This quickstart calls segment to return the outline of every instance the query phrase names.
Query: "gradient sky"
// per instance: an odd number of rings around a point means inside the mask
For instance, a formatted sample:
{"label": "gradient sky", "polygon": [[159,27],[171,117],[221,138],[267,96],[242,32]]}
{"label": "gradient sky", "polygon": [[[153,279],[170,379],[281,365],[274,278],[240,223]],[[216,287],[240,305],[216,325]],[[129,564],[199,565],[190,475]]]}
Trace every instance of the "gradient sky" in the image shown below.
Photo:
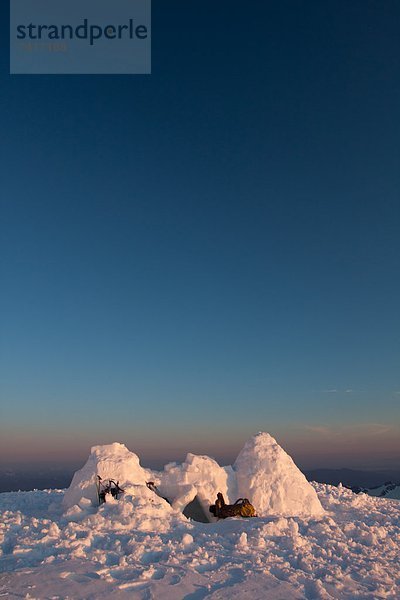
{"label": "gradient sky", "polygon": [[120,440],[146,458],[182,458],[186,450],[232,459],[250,434],[266,429],[304,466],[391,467],[400,461],[400,278],[400,5],[396,0],[233,2],[153,0],[153,72],[151,76],[9,76],[8,71],[8,14],[1,4],[0,170],[1,202],[1,460],[5,462],[81,460],[93,444]]}

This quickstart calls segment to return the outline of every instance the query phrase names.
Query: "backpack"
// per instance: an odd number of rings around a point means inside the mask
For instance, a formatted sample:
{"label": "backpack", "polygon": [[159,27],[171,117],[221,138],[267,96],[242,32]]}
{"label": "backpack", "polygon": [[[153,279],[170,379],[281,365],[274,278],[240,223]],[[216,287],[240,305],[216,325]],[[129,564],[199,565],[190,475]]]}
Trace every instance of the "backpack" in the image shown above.
{"label": "backpack", "polygon": [[256,512],[254,507],[247,498],[243,498],[245,499],[240,499],[236,501],[234,506],[239,503],[240,509],[240,516],[244,518],[250,517],[254,517],[256,516]]}
{"label": "backpack", "polygon": [[232,505],[226,504],[222,493],[217,493],[217,499],[215,505],[210,506],[209,510],[215,517],[220,518],[235,517],[239,516],[245,518],[251,517],[255,517],[256,513],[255,509],[248,499],[244,498],[240,498]]}

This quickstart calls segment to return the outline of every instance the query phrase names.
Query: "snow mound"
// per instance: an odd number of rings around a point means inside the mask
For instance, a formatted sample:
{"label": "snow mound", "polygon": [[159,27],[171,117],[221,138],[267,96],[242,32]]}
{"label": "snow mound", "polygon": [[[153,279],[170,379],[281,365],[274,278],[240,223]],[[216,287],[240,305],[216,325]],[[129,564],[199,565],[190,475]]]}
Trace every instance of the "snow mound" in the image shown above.
{"label": "snow mound", "polygon": [[229,490],[229,482],[232,475],[232,469],[229,467],[221,467],[213,458],[206,456],[200,456],[188,452],[186,459],[182,464],[172,463],[166,465],[161,475],[159,488],[161,493],[171,501],[174,508],[182,510],[196,497],[200,504],[206,517],[210,521],[214,519],[209,511],[209,505],[214,504],[218,492],[223,492],[228,502],[230,497]]}
{"label": "snow mound", "polygon": [[98,475],[104,480],[113,479],[118,482],[122,488],[126,488],[130,485],[144,485],[151,477],[148,471],[141,467],[138,456],[128,450],[124,444],[118,443],[113,443],[108,445],[100,445],[92,447],[90,456],[84,466],[74,474],[72,481],[64,496],[63,505],[65,509],[71,508],[72,506],[84,504],[90,501],[93,505],[98,503],[96,484]]}
{"label": "snow mound", "polygon": [[254,506],[259,516],[275,515],[296,516],[321,516],[324,512],[316,493],[292,459],[279,445],[274,438],[267,433],[259,433],[248,440],[236,460],[233,467],[237,481],[237,492],[240,497],[247,497]]}
{"label": "snow mound", "polygon": [[98,475],[104,480],[112,479],[119,482],[120,486],[125,489],[125,497],[134,487],[139,494],[138,486],[145,487],[147,481],[155,481],[161,496],[168,499],[174,510],[179,510],[189,517],[197,519],[193,510],[200,510],[201,520],[210,521],[216,520],[209,511],[210,505],[214,504],[218,492],[222,492],[227,503],[233,503],[238,497],[247,497],[254,506],[259,516],[279,515],[286,516],[320,516],[324,513],[315,491],[290,457],[268,433],[259,433],[246,442],[233,467],[223,467],[210,457],[188,453],[183,464],[171,463],[165,466],[163,472],[156,474],[141,467],[137,454],[130,452],[122,443],[94,446],[85,465],[75,473],[70,486],[66,492],[63,502],[64,509],[68,510],[77,505],[81,508],[98,504],[96,484]]}

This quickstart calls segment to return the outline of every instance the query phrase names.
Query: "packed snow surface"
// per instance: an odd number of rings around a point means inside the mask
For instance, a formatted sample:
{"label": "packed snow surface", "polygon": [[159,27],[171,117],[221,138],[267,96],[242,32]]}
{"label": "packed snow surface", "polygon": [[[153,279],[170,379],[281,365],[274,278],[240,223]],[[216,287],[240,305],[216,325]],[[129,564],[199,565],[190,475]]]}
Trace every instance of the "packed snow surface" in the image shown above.
{"label": "packed snow surface", "polygon": [[274,516],[244,520],[232,519],[206,525],[190,521],[142,485],[119,501],[111,501],[98,508],[78,508],[66,515],[62,506],[63,490],[0,493],[1,526],[0,597],[35,599],[148,599],[185,600],[247,598],[254,600],[331,599],[400,599],[400,576],[398,559],[400,550],[400,507],[398,501],[353,494],[349,489],[314,483],[314,488],[326,511],[324,516],[291,518]]}
{"label": "packed snow surface", "polygon": [[[282,514],[270,498],[263,505],[261,517],[246,519],[233,518],[211,523],[200,523],[187,519],[181,512],[183,503],[195,493],[206,499],[224,484],[227,496],[237,483],[240,495],[245,484],[241,474],[247,473],[250,488],[254,477],[265,477],[258,459],[268,465],[272,454],[264,448],[275,444],[273,439],[261,438],[264,458],[258,452],[250,474],[247,461],[258,442],[254,439],[238,457],[233,469],[221,467],[211,459],[189,455],[183,465],[170,465],[161,473],[151,473],[142,469],[137,458],[121,445],[94,448],[90,458],[68,492],[60,490],[0,493],[0,597],[45,600],[95,600],[104,598],[172,600],[229,599],[273,600],[320,599],[368,600],[400,598],[400,505],[398,501],[354,493],[346,488],[312,483],[311,489],[323,509],[292,515],[294,499],[290,499],[290,511],[282,498]],[[125,494],[118,500],[111,498],[99,507],[87,495],[89,487],[84,485],[99,468],[105,477],[117,477],[102,461],[107,454],[113,461],[116,455],[127,457],[139,478],[132,482],[132,471],[125,473],[124,460],[116,461],[114,466],[119,468],[120,483],[126,486]],[[182,499],[182,488],[186,489],[187,499],[170,504],[147,488],[140,476],[149,476],[172,495]],[[293,474],[293,484],[305,493],[305,487],[297,483],[297,471],[276,448],[273,454],[281,464],[272,464],[271,473],[282,468],[284,460]],[[78,503],[65,502],[67,495],[78,489]],[[312,502],[313,494],[299,497]],[[290,490],[287,479],[281,491]],[[209,489],[205,484],[206,474],[209,479]]]}

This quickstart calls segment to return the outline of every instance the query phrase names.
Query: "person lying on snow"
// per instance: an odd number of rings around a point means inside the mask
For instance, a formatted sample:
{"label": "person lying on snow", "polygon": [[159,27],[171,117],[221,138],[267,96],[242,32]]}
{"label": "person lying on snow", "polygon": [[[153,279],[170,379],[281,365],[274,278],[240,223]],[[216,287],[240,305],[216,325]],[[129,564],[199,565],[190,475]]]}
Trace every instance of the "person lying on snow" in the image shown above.
{"label": "person lying on snow", "polygon": [[253,517],[257,517],[255,509],[248,499],[244,498],[240,498],[232,505],[226,504],[222,493],[218,492],[215,504],[210,506],[209,510],[215,517],[223,519],[229,517],[235,517],[239,516],[244,518]]}

